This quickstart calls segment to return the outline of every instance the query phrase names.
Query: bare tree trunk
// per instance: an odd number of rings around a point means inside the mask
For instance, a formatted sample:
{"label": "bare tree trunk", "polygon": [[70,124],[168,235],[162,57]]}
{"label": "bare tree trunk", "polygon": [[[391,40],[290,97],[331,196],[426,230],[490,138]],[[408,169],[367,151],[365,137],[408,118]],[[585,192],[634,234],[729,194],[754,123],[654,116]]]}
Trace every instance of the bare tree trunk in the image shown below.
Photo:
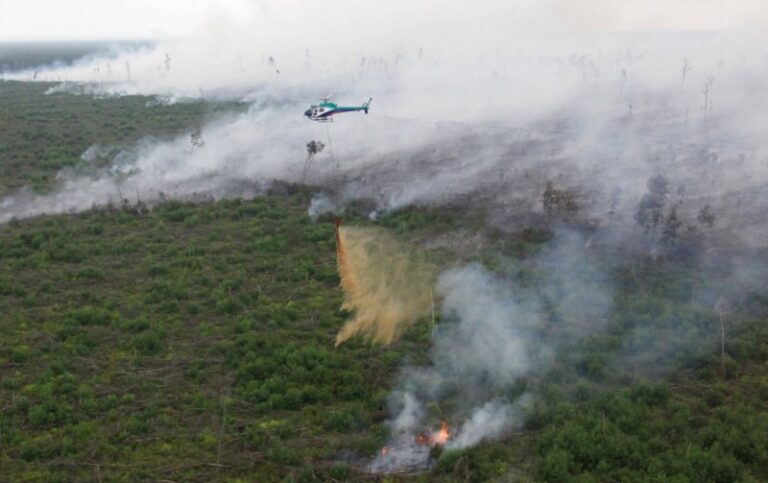
{"label": "bare tree trunk", "polygon": [[721,296],[717,304],[718,308],[719,308],[721,336],[721,378],[725,379],[726,375],[725,356],[725,340],[724,317],[723,300]]}
{"label": "bare tree trunk", "polygon": [[435,328],[435,311],[433,293],[432,289],[430,287],[431,314],[432,318],[431,338],[433,342],[434,340]]}
{"label": "bare tree trunk", "polygon": [[226,411],[227,399],[228,398],[224,397],[221,402],[222,408],[218,438],[217,444],[216,467],[217,476],[219,476],[221,465],[221,461],[222,443],[224,435],[226,424]]}

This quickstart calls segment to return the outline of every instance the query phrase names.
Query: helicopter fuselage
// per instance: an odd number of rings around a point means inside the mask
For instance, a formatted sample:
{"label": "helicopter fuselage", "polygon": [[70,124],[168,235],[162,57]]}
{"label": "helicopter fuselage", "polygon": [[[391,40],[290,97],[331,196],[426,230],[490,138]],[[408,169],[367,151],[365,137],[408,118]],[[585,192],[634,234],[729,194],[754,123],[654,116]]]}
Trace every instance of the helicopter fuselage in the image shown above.
{"label": "helicopter fuselage", "polygon": [[312,105],[309,109],[305,111],[304,115],[311,120],[322,122],[329,122],[333,121],[333,115],[341,113],[363,111],[367,114],[371,100],[370,98],[369,101],[360,106],[339,106],[335,103],[329,102],[323,102],[317,105]]}

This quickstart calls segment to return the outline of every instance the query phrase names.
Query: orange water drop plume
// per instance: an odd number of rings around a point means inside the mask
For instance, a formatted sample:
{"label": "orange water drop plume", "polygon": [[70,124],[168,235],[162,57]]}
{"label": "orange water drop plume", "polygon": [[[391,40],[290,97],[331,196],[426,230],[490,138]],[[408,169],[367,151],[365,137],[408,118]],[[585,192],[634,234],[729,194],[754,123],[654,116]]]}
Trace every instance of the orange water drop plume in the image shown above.
{"label": "orange water drop plume", "polygon": [[342,307],[354,313],[337,335],[336,346],[359,334],[378,343],[389,344],[396,340],[405,328],[415,323],[417,319],[430,313],[432,303],[431,294],[432,272],[426,264],[418,262],[404,246],[383,230],[369,227],[344,227],[338,217],[335,221],[335,231],[337,262],[341,285],[345,296]]}

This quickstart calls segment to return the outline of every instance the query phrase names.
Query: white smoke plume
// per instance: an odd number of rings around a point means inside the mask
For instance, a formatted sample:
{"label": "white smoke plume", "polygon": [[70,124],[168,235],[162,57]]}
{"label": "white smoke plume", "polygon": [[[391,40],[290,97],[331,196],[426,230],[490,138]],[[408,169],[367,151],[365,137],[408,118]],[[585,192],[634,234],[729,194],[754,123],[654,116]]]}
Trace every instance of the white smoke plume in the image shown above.
{"label": "white smoke plume", "polygon": [[470,418],[461,425],[458,430],[455,438],[448,441],[445,446],[447,450],[457,450],[473,446],[484,440],[496,438],[505,432],[510,425],[514,423],[514,415],[509,406],[501,403],[491,401],[487,403],[473,412]]}
{"label": "white smoke plume", "polygon": [[308,210],[308,214],[312,220],[316,220],[320,216],[327,213],[336,214],[341,214],[345,206],[336,200],[322,193],[318,193],[312,196]]}
{"label": "white smoke plume", "polygon": [[[62,81],[61,90],[81,91],[85,82],[93,94],[153,94],[169,102],[190,97],[239,99],[251,103],[251,109],[239,117],[215,121],[200,132],[206,146],[193,150],[187,135],[169,142],[144,145],[114,160],[114,169],[96,173],[63,173],[52,195],[39,196],[25,191],[0,201],[0,221],[46,213],[78,212],[120,197],[151,202],[167,198],[249,196],[259,192],[272,178],[296,183],[304,180],[305,145],[309,139],[322,140],[328,147],[314,159],[305,182],[333,190],[338,204],[357,198],[371,198],[385,211],[413,204],[441,204],[469,198],[488,207],[496,225],[509,224],[510,213],[532,215],[542,212],[538,200],[546,180],[580,192],[581,214],[603,219],[616,189],[622,193],[612,224],[630,226],[647,177],[660,172],[687,186],[691,212],[708,203],[721,216],[723,232],[745,226],[744,237],[761,244],[768,227],[752,219],[767,206],[759,191],[768,181],[766,166],[768,114],[759,107],[768,103],[765,31],[766,7],[752,3],[723,12],[708,1],[690,8],[666,7],[667,15],[648,16],[649,6],[626,5],[621,13],[602,0],[583,0],[578,8],[564,1],[419,2],[336,0],[315,5],[296,1],[225,2],[204,25],[185,38],[127,50],[105,57],[89,57],[71,66],[8,74],[4,78]],[[340,104],[357,104],[373,96],[371,114],[345,114],[331,126],[309,122],[301,116],[308,104],[330,92]],[[584,12],[600,12],[600,23]]]}
{"label": "white smoke plume", "polygon": [[532,366],[546,367],[551,355],[540,341],[539,330],[544,326],[541,317],[520,304],[510,285],[498,279],[477,264],[445,271],[437,281],[437,291],[443,297],[442,312],[447,320],[436,329],[431,353],[432,365],[425,368],[412,368],[405,371],[398,390],[391,395],[395,415],[390,425],[392,440],[385,451],[372,462],[370,469],[375,472],[389,472],[412,468],[424,468],[429,462],[429,450],[417,441],[417,434],[431,425],[425,406],[446,397],[452,398],[457,405],[456,414],[446,414],[449,424],[464,420],[446,444],[446,449],[459,449],[474,445],[483,440],[495,438],[521,422],[521,406],[527,398],[502,401],[499,397],[500,390],[507,389],[520,377],[533,373]]}
{"label": "white smoke plume", "polygon": [[[393,472],[429,467],[430,453],[418,436],[423,433],[433,434],[442,420],[450,424],[449,439],[443,443],[446,450],[458,450],[473,446],[483,441],[501,438],[522,425],[524,416],[534,399],[536,381],[554,366],[558,357],[555,340],[564,337],[573,343],[601,330],[613,308],[613,283],[590,257],[589,239],[569,230],[557,229],[553,237],[536,256],[524,261],[510,261],[495,274],[480,264],[471,264],[445,271],[438,278],[435,289],[441,300],[441,321],[434,330],[428,366],[403,368],[396,390],[390,396],[391,419],[389,425],[391,437],[386,450],[376,457],[368,469],[374,472]],[[521,269],[535,274],[536,283],[523,283],[513,275]],[[552,331],[556,331],[559,337],[552,337]]]}
{"label": "white smoke plume", "polygon": [[[486,207],[491,224],[508,231],[518,230],[529,220],[547,216],[540,200],[547,181],[572,194],[583,224],[610,228],[618,246],[643,238],[632,217],[650,176],[665,173],[676,191],[681,185],[680,216],[690,221],[707,204],[717,216],[716,234],[765,247],[767,239],[768,133],[768,2],[735,0],[731,9],[713,0],[626,2],[590,0],[412,2],[407,0],[306,2],[282,1],[241,2],[233,12],[220,12],[191,37],[82,61],[72,66],[37,70],[37,80],[62,81],[57,90],[101,94],[148,94],[170,103],[186,98],[237,99],[252,105],[246,114],[216,121],[201,129],[204,148],[192,146],[187,135],[163,144],[147,142],[115,158],[110,169],[91,173],[65,172],[51,195],[23,191],[0,201],[0,222],[47,213],[76,212],[126,197],[150,202],[169,198],[255,196],[272,180],[302,182],[307,140],[322,140],[328,147],[314,159],[306,181],[334,193],[315,197],[309,214],[341,211],[346,201],[367,197],[385,211],[413,205],[464,203]],[[520,424],[526,394],[508,397],[510,385],[546,370],[555,356],[542,337],[546,309],[565,316],[571,333],[602,323],[612,299],[599,273],[587,262],[589,240],[558,234],[563,239],[535,260],[534,268],[551,272],[538,297],[477,265],[449,270],[438,279],[444,322],[435,329],[430,367],[406,369],[392,398],[391,445],[370,466],[376,472],[428,465],[430,449],[413,441],[417,432],[432,430],[443,416],[456,428],[446,447],[457,450],[501,435]],[[373,96],[370,114],[345,114],[329,126],[310,122],[301,116],[308,104],[330,92],[340,104],[357,104]],[[32,79],[32,71],[3,75],[10,79]],[[448,401],[437,415],[429,403]]]}

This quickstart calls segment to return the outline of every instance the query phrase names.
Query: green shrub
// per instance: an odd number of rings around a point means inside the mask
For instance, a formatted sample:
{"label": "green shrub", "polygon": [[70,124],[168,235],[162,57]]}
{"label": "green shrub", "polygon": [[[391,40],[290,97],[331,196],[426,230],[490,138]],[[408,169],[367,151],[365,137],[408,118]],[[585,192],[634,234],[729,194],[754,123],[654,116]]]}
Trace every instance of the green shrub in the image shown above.
{"label": "green shrub", "polygon": [[345,480],[349,478],[350,474],[350,470],[348,465],[341,463],[336,463],[329,471],[329,475],[336,480]]}
{"label": "green shrub", "polygon": [[163,331],[156,329],[152,329],[141,333],[133,337],[132,342],[133,347],[142,355],[156,355],[165,350],[165,334]]}
{"label": "green shrub", "polygon": [[301,463],[301,457],[297,452],[285,446],[278,442],[268,451],[269,459],[276,463],[276,464],[288,466],[295,466]]}
{"label": "green shrub", "polygon": [[17,284],[9,282],[10,281],[0,279],[0,296],[7,296],[24,297],[27,295],[27,291],[21,286]]}
{"label": "green shrub", "polygon": [[110,325],[116,318],[115,314],[100,308],[87,306],[82,308],[72,310],[66,313],[64,317],[64,324],[76,326],[103,326]]}
{"label": "green shrub", "polygon": [[370,427],[371,423],[370,417],[366,411],[360,407],[356,406],[345,410],[328,412],[323,426],[326,430],[342,432],[356,432],[361,431]]}

